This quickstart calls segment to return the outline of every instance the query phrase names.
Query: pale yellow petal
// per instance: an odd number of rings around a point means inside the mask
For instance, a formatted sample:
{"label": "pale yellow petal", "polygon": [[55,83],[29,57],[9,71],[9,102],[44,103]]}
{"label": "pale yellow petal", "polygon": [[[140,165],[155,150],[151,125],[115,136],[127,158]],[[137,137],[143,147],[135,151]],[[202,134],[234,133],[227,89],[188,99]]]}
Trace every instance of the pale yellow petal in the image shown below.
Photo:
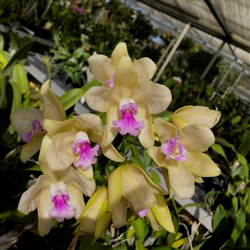
{"label": "pale yellow petal", "polygon": [[58,133],[70,131],[76,128],[75,121],[76,120],[72,119],[73,118],[63,121],[57,121],[49,119],[45,119],[44,121],[44,125],[47,131],[50,135],[54,135]]}
{"label": "pale yellow petal", "polygon": [[106,81],[111,79],[111,76],[112,74],[115,70],[112,64],[111,59],[106,56],[98,54],[97,55],[93,55],[89,57],[88,61],[90,68],[91,72],[94,76],[96,80],[102,83],[105,83]]}
{"label": "pale yellow petal", "polygon": [[121,199],[123,187],[122,178],[122,167],[119,167],[116,169],[109,175],[108,180],[108,211],[111,212],[114,210],[119,203]]}
{"label": "pale yellow petal", "polygon": [[92,239],[92,244],[96,241],[108,226],[109,225],[111,221],[112,213],[108,212],[107,211],[108,203],[107,196],[103,203],[100,210],[97,220],[95,228],[94,237],[93,241]]}
{"label": "pale yellow petal", "polygon": [[107,196],[107,192],[106,187],[102,187],[96,191],[87,203],[80,216],[77,222],[78,224],[80,221],[80,230],[87,234],[94,234],[97,220],[98,218],[99,213],[104,202]]}
{"label": "pale yellow petal", "polygon": [[120,119],[119,110],[119,106],[112,106],[108,111],[106,117],[106,126],[104,132],[103,139],[100,146],[105,147],[111,144],[114,139],[118,133],[118,131],[114,125],[113,126],[112,122]]}
{"label": "pale yellow petal", "polygon": [[172,100],[172,95],[170,91],[166,86],[159,84],[153,82],[145,79],[143,83],[140,82],[136,88],[134,90],[131,96],[131,97],[138,105],[142,105],[146,107],[147,111],[151,114],[157,114],[162,112],[166,110]]}
{"label": "pale yellow petal", "polygon": [[54,205],[55,204],[51,201],[51,197],[49,189],[46,189],[42,191],[38,198],[39,202],[38,203],[38,232],[40,236],[44,236],[48,234],[50,231],[52,227],[53,220],[49,215],[50,210],[53,209]]}
{"label": "pale yellow petal", "polygon": [[41,146],[42,141],[45,134],[39,134],[32,137],[32,141],[28,142],[23,146],[20,157],[21,161],[24,163],[29,159],[37,152],[38,152]]}
{"label": "pale yellow petal", "polygon": [[[97,86],[94,86],[87,91],[85,92],[84,97],[89,107],[94,110],[101,112],[107,112],[109,108],[110,101],[115,90],[115,87],[111,88],[105,88]],[[119,105],[119,104],[120,103],[116,104]]]}
{"label": "pale yellow petal", "polygon": [[188,125],[189,125],[184,119],[178,116],[172,116],[171,119],[171,123],[172,123],[177,127],[180,129]]}
{"label": "pale yellow petal", "polygon": [[96,185],[94,180],[93,179],[89,179],[87,178],[78,171],[73,168],[74,167],[70,167],[65,170],[56,172],[58,181],[60,180],[61,181],[80,190],[85,196],[89,196],[90,197],[94,192],[96,188]]}
{"label": "pale yellow petal", "polygon": [[102,132],[103,130],[102,126],[102,122],[99,116],[94,114],[89,113],[85,113],[78,116],[74,116],[74,121],[75,119],[81,128],[81,130],[83,130],[87,133],[89,133],[91,131],[98,131]]}
{"label": "pale yellow petal", "polygon": [[90,180],[94,179],[93,178],[93,168],[91,168],[93,167],[89,168],[85,170],[84,170],[81,168],[77,168],[76,170],[80,173],[86,178]]}
{"label": "pale yellow petal", "polygon": [[183,119],[189,124],[199,124],[207,126],[207,127],[211,128],[217,124],[220,118],[221,114],[219,111],[209,109],[208,107],[202,106],[185,106],[175,111],[172,117],[172,121],[176,126],[180,125],[182,126],[184,125],[179,124],[177,120],[177,123],[175,117],[179,117]]}
{"label": "pale yellow petal", "polygon": [[69,195],[69,199],[67,201],[68,204],[72,206],[76,206],[76,212],[74,217],[77,219],[79,218],[85,206],[84,199],[83,201],[83,196],[79,189],[70,185],[67,185],[67,191]]}
{"label": "pale yellow petal", "polygon": [[119,86],[121,93],[123,98],[125,98],[129,99],[133,90],[138,84],[138,77],[133,65],[132,61],[131,61],[130,57],[126,56],[123,56],[120,60],[114,76],[114,81],[116,86]]}
{"label": "pale yellow petal", "polygon": [[27,190],[23,193],[20,199],[17,210],[27,215],[30,211],[32,211],[37,208],[37,200],[36,200],[41,191],[45,188],[49,188],[49,187],[51,183],[51,177],[47,175],[42,175],[40,176],[39,176],[35,184],[33,185]]}
{"label": "pale yellow petal", "polygon": [[111,56],[112,64],[114,67],[116,69],[119,63],[122,56],[129,56],[128,54],[127,47],[126,43],[122,42],[121,42],[115,47],[114,51],[113,51]]}
{"label": "pale yellow petal", "polygon": [[134,60],[133,63],[134,66],[139,78],[139,82],[143,82],[145,80],[150,80],[154,75],[157,69],[156,65],[150,58],[146,57],[145,57],[138,60]]}
{"label": "pale yellow petal", "polygon": [[53,136],[52,142],[48,149],[46,156],[47,163],[49,167],[52,171],[56,171],[63,170],[69,167],[73,162],[75,158],[73,152],[72,146],[73,140],[75,133],[71,132],[66,132],[64,133],[60,133]]}
{"label": "pale yellow petal", "polygon": [[50,119],[60,121],[62,121],[66,119],[66,114],[62,104],[55,94],[50,90],[50,80],[49,80],[44,83],[43,84],[41,88],[40,93],[42,97],[43,103],[43,113],[44,119]]}
{"label": "pale yellow petal", "polygon": [[152,147],[154,144],[154,133],[151,116],[144,107],[142,107],[138,106],[138,111],[137,115],[134,116],[137,121],[143,121],[145,126],[144,127],[139,133],[138,136],[138,138],[144,148],[147,148],[145,149]]}
{"label": "pale yellow petal", "polygon": [[153,231],[158,231],[162,229],[162,228],[157,221],[153,214],[151,210],[149,210],[146,216],[146,217],[148,224],[152,227]]}
{"label": "pale yellow petal", "polygon": [[115,228],[119,228],[125,225],[126,225],[127,221],[127,214],[128,204],[128,200],[123,197],[120,200],[120,201],[113,211],[112,213],[112,217],[113,227]]}
{"label": "pale yellow petal", "polygon": [[122,167],[122,181],[123,187],[122,196],[126,198],[130,201],[135,212],[149,208],[154,204],[156,200],[153,192],[147,184],[145,180],[145,177],[141,175],[134,171],[131,171],[131,169],[128,165]]}
{"label": "pale yellow petal", "polygon": [[215,143],[215,138],[213,132],[208,127],[201,125],[188,125],[181,129],[180,134],[179,132],[179,137],[178,141],[181,142],[188,151],[195,151],[202,152],[207,151],[210,146]]}
{"label": "pale yellow petal", "polygon": [[156,203],[154,207],[153,205],[150,209],[158,222],[164,229],[172,233],[175,233],[175,229],[173,223],[169,209],[163,196],[155,194],[156,199]]}
{"label": "pale yellow petal", "polygon": [[187,155],[187,160],[184,162],[183,163],[187,168],[191,172],[195,175],[197,176],[204,177],[210,177],[217,176],[221,174],[221,172],[219,168],[212,160],[209,156],[203,153],[191,152],[190,151]]}
{"label": "pale yellow petal", "polygon": [[151,190],[156,194],[166,195],[166,192],[161,188],[155,184],[147,174],[146,172],[141,169],[141,168],[134,164],[128,164],[130,165],[126,165],[128,169],[129,168],[132,172],[133,171],[134,176],[135,175],[138,175],[139,173],[139,175],[144,177],[144,179],[149,187],[151,188],[149,189],[153,189]]}
{"label": "pale yellow petal", "polygon": [[153,148],[149,148],[147,151],[147,152],[149,155],[154,161],[158,166],[163,166],[161,167],[165,166],[164,160],[166,156],[161,152],[161,148],[159,147],[151,147]]}
{"label": "pale yellow petal", "polygon": [[46,158],[46,154],[48,149],[52,142],[52,137],[47,134],[43,138],[38,160],[40,165],[40,167],[43,173],[48,175],[53,176],[53,172],[52,171],[48,166]]}
{"label": "pale yellow petal", "polygon": [[154,127],[158,136],[159,136],[161,142],[165,142],[163,141],[170,139],[174,137],[177,131],[178,133],[179,129],[172,124],[166,121],[161,118],[155,118],[154,121]]}
{"label": "pale yellow petal", "polygon": [[28,108],[30,109],[20,109],[16,110],[12,117],[11,122],[11,124],[16,132],[20,134],[28,133],[28,132],[32,131],[32,120],[35,120],[36,118],[40,121],[43,121],[43,114],[41,110],[33,108]]}
{"label": "pale yellow petal", "polygon": [[120,155],[120,154],[115,148],[112,144],[109,145],[105,147],[102,147],[102,151],[105,156],[113,161],[120,162],[122,162],[126,159]]}
{"label": "pale yellow petal", "polygon": [[[177,161],[172,165],[168,164],[168,171],[170,183],[171,188],[173,189],[177,196],[181,199],[187,199],[192,197],[194,193],[194,185],[195,179],[193,175],[185,166],[182,162]],[[170,161],[172,162],[174,162],[175,161]]]}

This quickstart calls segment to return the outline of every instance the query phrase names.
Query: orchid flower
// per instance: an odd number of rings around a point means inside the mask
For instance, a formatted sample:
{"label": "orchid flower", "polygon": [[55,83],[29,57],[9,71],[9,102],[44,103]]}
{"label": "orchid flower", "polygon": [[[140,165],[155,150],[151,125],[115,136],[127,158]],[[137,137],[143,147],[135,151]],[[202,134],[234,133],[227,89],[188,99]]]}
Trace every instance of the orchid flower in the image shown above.
{"label": "orchid flower", "polygon": [[154,125],[156,132],[160,138],[161,146],[148,149],[148,153],[158,166],[161,166],[165,177],[167,173],[169,179],[165,180],[167,185],[169,181],[170,188],[171,187],[180,199],[185,199],[190,198],[194,193],[194,182],[203,182],[201,177],[208,177],[217,176],[220,174],[220,170],[217,165],[213,162],[209,156],[203,153],[214,143],[215,139],[211,130],[207,127],[203,125],[188,125],[180,129],[174,125],[159,118],[154,119]]}
{"label": "orchid flower", "polygon": [[162,229],[163,228],[168,231],[172,233],[175,233],[175,231],[173,223],[169,209],[163,196],[158,194],[155,194],[156,202],[154,206],[150,207],[150,208],[146,216],[146,218],[148,222],[154,231],[157,231]]}
{"label": "orchid flower", "polygon": [[114,85],[114,75],[117,67],[122,56],[128,56],[128,53],[126,44],[121,42],[115,48],[111,55],[111,58],[108,58],[107,56],[99,54],[92,56],[88,59],[89,65],[92,73],[95,77],[97,81],[101,82],[103,85],[103,87],[113,87]]}
{"label": "orchid flower", "polygon": [[93,244],[95,240],[99,238],[101,234],[108,226],[111,220],[112,213],[108,212],[107,211],[108,202],[107,198],[108,192],[106,187],[100,187],[91,197],[87,203],[80,216],[75,224],[75,225],[79,224],[79,225],[76,230],[77,235],[94,235],[94,237],[92,243]]}
{"label": "orchid flower", "polygon": [[20,158],[24,163],[31,157],[40,149],[42,140],[46,133],[46,130],[43,123],[44,119],[53,119],[57,121],[62,121],[66,119],[66,117],[64,109],[58,98],[55,95],[50,89],[49,86],[50,82],[48,81],[42,85],[40,93],[42,97],[43,103],[43,111],[34,108],[24,109],[19,109],[14,113],[12,118],[11,123],[15,131],[20,134],[21,139],[26,143],[23,148],[21,154]]}
{"label": "orchid flower", "polygon": [[[103,130],[100,117],[96,115],[88,113],[77,116],[62,122],[46,119],[44,125],[47,131],[50,142],[48,149],[45,155],[47,163],[51,170],[55,171],[64,170],[72,164],[76,167],[86,171],[92,171],[92,165],[96,163],[96,158],[99,153],[99,148],[101,149],[103,154],[110,159],[119,162],[125,161],[124,159],[112,145],[103,146],[99,146],[103,137]],[[93,143],[97,145],[92,146]]]}
{"label": "orchid flower", "polygon": [[151,207],[155,205],[157,200],[155,194],[163,195],[167,193],[151,181],[148,175],[139,167],[133,164],[128,164],[119,167],[112,172],[109,176],[108,181],[108,211],[112,213],[112,219],[114,228],[119,228],[127,223],[127,210],[129,207],[134,210],[136,214],[140,217],[145,217],[150,210]]}
{"label": "orchid flower", "polygon": [[118,55],[113,65],[117,65],[116,68],[107,67],[107,64],[110,65],[110,61],[106,59],[109,63],[105,64],[100,55],[94,55],[90,57],[90,67],[92,72],[97,80],[104,82],[110,77],[111,72],[115,69],[113,78],[114,85],[110,87],[96,86],[89,89],[84,96],[86,101],[91,109],[101,112],[107,112],[106,124],[102,145],[106,146],[110,144],[116,136],[118,132],[123,135],[128,134],[138,137],[142,145],[146,148],[152,147],[154,143],[154,139],[153,128],[151,120],[151,114],[157,114],[165,110],[171,102],[171,92],[167,87],[150,81],[156,70],[156,65],[148,58],[143,58],[132,62],[129,56],[122,50],[117,52],[117,48],[114,53]]}
{"label": "orchid flower", "polygon": [[171,119],[171,123],[172,123],[180,129],[187,125],[198,124],[200,124],[206,126],[210,128],[214,127],[218,122],[220,118],[221,114],[219,111],[209,109],[208,107],[202,106],[184,106],[174,112]]}
{"label": "orchid flower", "polygon": [[47,150],[49,145],[49,141],[46,135],[43,140],[43,144],[40,153],[39,160],[41,169],[44,174],[37,179],[35,184],[22,194],[18,206],[18,210],[23,213],[27,214],[37,208],[38,210],[38,231],[40,236],[44,236],[49,233],[54,219],[62,223],[65,219],[70,219],[74,217],[77,219],[80,215],[85,205],[83,198],[83,194],[87,196],[91,196],[95,189],[95,182],[87,179],[75,169],[71,168],[61,171],[54,172],[49,169],[44,159],[44,155]]}

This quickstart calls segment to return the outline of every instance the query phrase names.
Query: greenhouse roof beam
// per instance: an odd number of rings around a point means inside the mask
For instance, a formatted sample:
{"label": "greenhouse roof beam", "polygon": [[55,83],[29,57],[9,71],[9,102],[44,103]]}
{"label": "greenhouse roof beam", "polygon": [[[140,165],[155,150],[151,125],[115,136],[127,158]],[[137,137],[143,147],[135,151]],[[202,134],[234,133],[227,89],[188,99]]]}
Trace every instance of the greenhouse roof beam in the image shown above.
{"label": "greenhouse roof beam", "polygon": [[217,12],[213,5],[210,1],[211,0],[204,0],[214,17],[217,21],[220,26],[224,32],[226,36],[229,40],[231,39],[231,35],[225,23],[218,12],[218,10]]}
{"label": "greenhouse roof beam", "polygon": [[[231,36],[229,32],[226,28],[226,26],[222,26],[226,29],[224,31],[221,26],[210,25],[212,24],[210,23],[205,21],[189,13],[170,5],[165,2],[158,1],[140,0],[136,0],[160,12],[164,13],[185,23],[189,23],[194,27],[220,39],[226,42],[234,45],[246,51],[250,52],[250,46],[249,41],[243,38],[236,36]],[[221,20],[222,24],[224,23]]]}

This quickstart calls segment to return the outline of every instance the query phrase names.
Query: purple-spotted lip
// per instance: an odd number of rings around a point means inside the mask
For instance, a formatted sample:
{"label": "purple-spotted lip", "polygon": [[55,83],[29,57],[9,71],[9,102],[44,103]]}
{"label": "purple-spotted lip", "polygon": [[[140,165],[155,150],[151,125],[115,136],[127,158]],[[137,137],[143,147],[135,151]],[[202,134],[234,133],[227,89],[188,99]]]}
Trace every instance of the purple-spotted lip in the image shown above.
{"label": "purple-spotted lip", "polygon": [[116,128],[119,132],[120,134],[124,135],[128,133],[129,134],[133,136],[138,136],[139,133],[141,129],[143,129],[145,125],[143,121],[136,121],[134,117],[134,115],[136,115],[138,111],[138,108],[136,103],[128,102],[130,103],[125,103],[122,105],[121,106],[120,110],[120,114],[122,118],[119,120],[113,121],[112,123]]}
{"label": "purple-spotted lip", "polygon": [[58,186],[57,187],[54,183],[50,185],[51,199],[54,204],[54,208],[50,210],[49,215],[51,218],[55,219],[59,222],[63,222],[65,218],[66,219],[70,219],[74,217],[76,212],[76,206],[69,205],[66,201],[70,199],[70,197],[66,190],[66,186],[63,182],[59,182]]}
{"label": "purple-spotted lip", "polygon": [[92,165],[96,163],[97,161],[96,157],[98,156],[99,145],[97,145],[92,148],[90,145],[90,141],[86,140],[78,139],[72,144],[73,152],[78,155],[79,155],[79,159],[74,163],[75,167],[80,167],[84,170],[85,170],[89,169]]}
{"label": "purple-spotted lip", "polygon": [[37,117],[31,121],[32,125],[32,130],[30,132],[26,133],[20,134],[20,136],[23,142],[30,142],[32,141],[32,137],[39,134],[43,133],[47,132],[46,131],[43,126],[42,121],[40,121]]}
{"label": "purple-spotted lip", "polygon": [[161,151],[166,155],[165,160],[166,161],[170,159],[171,159],[183,162],[186,161],[187,157],[187,151],[183,144],[182,143],[177,141],[177,140],[179,137],[176,132],[174,137],[170,139],[165,141],[161,146]]}

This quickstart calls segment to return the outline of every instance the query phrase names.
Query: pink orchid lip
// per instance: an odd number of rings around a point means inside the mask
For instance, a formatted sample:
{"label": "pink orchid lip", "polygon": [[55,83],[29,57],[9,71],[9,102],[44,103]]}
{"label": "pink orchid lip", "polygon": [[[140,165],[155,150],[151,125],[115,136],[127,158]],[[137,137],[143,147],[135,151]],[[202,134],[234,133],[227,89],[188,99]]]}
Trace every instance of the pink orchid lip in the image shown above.
{"label": "pink orchid lip", "polygon": [[122,99],[120,102],[120,114],[122,118],[119,120],[113,121],[112,123],[118,130],[120,134],[124,135],[128,133],[129,134],[133,136],[138,136],[139,133],[141,129],[143,129],[145,125],[143,121],[136,121],[134,117],[134,115],[136,115],[138,111],[138,109],[137,105],[132,99],[126,100],[127,99]]}
{"label": "pink orchid lip", "polygon": [[179,142],[176,140],[180,137],[176,133],[174,137],[170,139],[165,141],[161,146],[161,151],[166,155],[165,160],[166,161],[170,159],[177,160],[182,162],[186,161],[187,157],[187,151],[181,142]]}
{"label": "pink orchid lip", "polygon": [[22,141],[28,143],[26,142],[30,142],[32,141],[32,137],[35,135],[40,134],[45,132],[45,130],[43,126],[42,121],[40,121],[37,117],[31,121],[32,125],[32,130],[29,132],[28,133],[20,134]]}
{"label": "pink orchid lip", "polygon": [[85,170],[89,169],[92,165],[96,163],[97,159],[94,157],[98,156],[99,145],[96,145],[96,146],[92,148],[90,145],[90,142],[86,133],[81,131],[77,133],[76,138],[72,145],[73,151],[74,153],[79,155],[80,156],[79,158],[74,165],[77,167],[81,167],[84,171]]}
{"label": "pink orchid lip", "polygon": [[52,201],[54,204],[54,208],[50,210],[49,215],[50,217],[55,219],[59,222],[63,222],[65,218],[66,219],[70,219],[74,217],[76,210],[76,206],[69,205],[66,201],[71,198],[70,197],[68,193],[67,194],[66,186],[63,182],[59,182],[57,186],[53,183],[51,184],[50,189],[51,197]]}

